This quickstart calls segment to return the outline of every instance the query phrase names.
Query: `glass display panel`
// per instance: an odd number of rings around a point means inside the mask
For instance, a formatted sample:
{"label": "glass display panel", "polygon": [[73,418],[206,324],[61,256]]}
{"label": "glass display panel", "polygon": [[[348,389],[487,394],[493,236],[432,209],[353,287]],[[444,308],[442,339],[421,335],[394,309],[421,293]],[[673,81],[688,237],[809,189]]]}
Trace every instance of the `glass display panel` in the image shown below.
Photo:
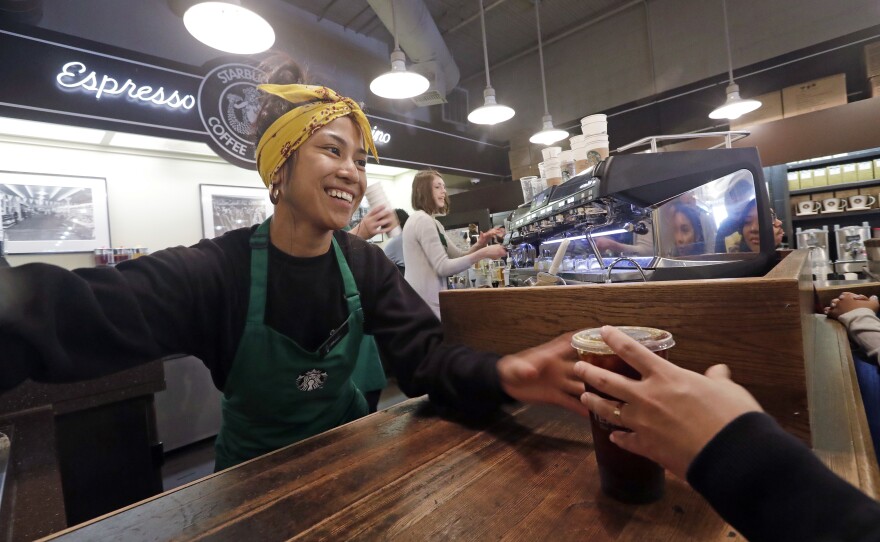
{"label": "glass display panel", "polygon": [[669,258],[686,259],[704,259],[705,255],[759,253],[760,249],[760,234],[754,178],[748,170],[740,170],[684,193],[658,207],[654,212],[654,220],[660,225],[658,233],[658,255]]}

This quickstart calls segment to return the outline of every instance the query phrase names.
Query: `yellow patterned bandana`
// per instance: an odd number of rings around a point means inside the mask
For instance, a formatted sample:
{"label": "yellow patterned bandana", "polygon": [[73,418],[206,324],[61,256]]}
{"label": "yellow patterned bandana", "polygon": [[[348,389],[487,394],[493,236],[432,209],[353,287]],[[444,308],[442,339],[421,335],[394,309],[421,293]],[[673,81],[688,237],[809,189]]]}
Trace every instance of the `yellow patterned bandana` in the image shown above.
{"label": "yellow patterned bandana", "polygon": [[269,187],[273,178],[293,152],[318,130],[333,120],[350,114],[357,124],[363,136],[365,147],[378,159],[370,125],[365,115],[356,102],[349,98],[341,96],[327,87],[295,84],[286,85],[264,84],[257,88],[293,103],[304,103],[279,117],[265,132],[256,149],[256,157],[257,169],[265,185]]}

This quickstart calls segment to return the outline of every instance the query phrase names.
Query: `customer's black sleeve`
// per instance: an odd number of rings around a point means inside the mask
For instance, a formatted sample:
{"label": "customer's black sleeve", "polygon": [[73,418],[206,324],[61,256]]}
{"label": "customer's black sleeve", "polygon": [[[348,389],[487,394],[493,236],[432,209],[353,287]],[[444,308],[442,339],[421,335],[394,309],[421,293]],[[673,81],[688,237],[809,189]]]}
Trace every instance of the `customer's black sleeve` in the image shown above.
{"label": "customer's black sleeve", "polygon": [[718,513],[751,542],[772,541],[880,541],[880,505],[829,470],[806,446],[780,428],[772,418],[762,413],[747,413],[731,422],[700,452],[688,469],[687,481],[703,495]]}

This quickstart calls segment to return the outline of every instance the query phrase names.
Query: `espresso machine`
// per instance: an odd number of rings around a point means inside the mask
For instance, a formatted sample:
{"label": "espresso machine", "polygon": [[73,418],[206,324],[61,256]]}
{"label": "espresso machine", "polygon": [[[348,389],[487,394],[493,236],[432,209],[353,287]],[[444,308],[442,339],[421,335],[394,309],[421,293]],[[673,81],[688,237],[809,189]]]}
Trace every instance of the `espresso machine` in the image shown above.
{"label": "espresso machine", "polygon": [[834,229],[837,252],[837,259],[834,264],[836,274],[855,273],[863,273],[868,264],[864,241],[871,238],[871,229],[868,222],[863,222],[861,226],[854,225],[842,227],[835,224]]}
{"label": "espresso machine", "polygon": [[828,233],[828,227],[823,225],[822,229],[811,229],[803,230],[800,228],[796,228],[796,248],[810,250],[811,265],[812,273],[817,280],[822,280],[827,279],[828,275],[832,273],[832,267],[829,252]]}
{"label": "espresso machine", "polygon": [[768,194],[756,148],[725,148],[718,149],[619,155],[610,157],[558,186],[548,188],[513,212],[505,242],[510,252],[512,285],[535,284],[534,276],[538,275],[535,264],[542,254],[556,254],[561,246],[566,247],[565,264],[554,270],[561,283],[570,284],[744,277],[764,275],[776,260]]}

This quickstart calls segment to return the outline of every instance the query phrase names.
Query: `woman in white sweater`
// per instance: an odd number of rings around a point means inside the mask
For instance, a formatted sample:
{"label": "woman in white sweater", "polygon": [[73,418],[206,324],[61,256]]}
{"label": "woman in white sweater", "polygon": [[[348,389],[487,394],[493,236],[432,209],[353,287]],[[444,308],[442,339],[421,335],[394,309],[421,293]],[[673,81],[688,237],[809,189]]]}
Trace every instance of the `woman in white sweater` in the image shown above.
{"label": "woman in white sweater", "polygon": [[499,232],[494,229],[480,234],[478,242],[465,253],[446,239],[444,227],[433,217],[448,212],[449,206],[444,182],[439,172],[432,170],[422,170],[414,178],[412,188],[412,206],[416,212],[408,218],[403,233],[403,248],[406,280],[427,303],[439,319],[439,291],[446,289],[446,278],[464,270],[482,259],[497,259],[506,255],[506,250],[500,245],[487,245],[488,241]]}

